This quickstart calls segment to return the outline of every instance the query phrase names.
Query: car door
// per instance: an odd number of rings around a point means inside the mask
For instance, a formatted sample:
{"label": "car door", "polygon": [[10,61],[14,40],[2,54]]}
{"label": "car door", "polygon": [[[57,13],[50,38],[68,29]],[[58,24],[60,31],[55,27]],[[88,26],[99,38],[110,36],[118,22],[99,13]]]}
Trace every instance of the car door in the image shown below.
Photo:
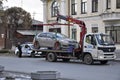
{"label": "car door", "polygon": [[37,36],[37,40],[38,40],[41,47],[46,47],[46,35],[47,37],[46,33],[42,33]]}
{"label": "car door", "polygon": [[47,43],[46,41],[48,47],[54,47],[55,39],[54,34],[50,33],[47,33],[47,40],[46,38]]}

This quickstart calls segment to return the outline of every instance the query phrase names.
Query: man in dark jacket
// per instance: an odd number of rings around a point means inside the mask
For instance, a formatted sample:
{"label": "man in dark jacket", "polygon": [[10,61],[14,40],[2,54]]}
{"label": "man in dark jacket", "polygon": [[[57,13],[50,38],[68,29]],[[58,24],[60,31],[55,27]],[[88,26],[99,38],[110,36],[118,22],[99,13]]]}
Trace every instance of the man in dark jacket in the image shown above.
{"label": "man in dark jacket", "polygon": [[19,51],[18,57],[22,57],[22,48],[20,43],[19,41],[17,47]]}

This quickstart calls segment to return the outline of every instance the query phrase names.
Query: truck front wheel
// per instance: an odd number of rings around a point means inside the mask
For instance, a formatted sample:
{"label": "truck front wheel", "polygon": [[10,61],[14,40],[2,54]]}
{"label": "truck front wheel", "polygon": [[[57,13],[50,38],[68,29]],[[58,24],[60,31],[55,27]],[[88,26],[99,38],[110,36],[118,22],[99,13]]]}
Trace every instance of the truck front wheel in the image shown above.
{"label": "truck front wheel", "polygon": [[47,60],[51,62],[55,62],[57,59],[55,54],[53,53],[48,53],[46,59]]}
{"label": "truck front wheel", "polygon": [[93,60],[91,55],[89,54],[85,54],[85,55],[83,60],[85,64],[93,64]]}

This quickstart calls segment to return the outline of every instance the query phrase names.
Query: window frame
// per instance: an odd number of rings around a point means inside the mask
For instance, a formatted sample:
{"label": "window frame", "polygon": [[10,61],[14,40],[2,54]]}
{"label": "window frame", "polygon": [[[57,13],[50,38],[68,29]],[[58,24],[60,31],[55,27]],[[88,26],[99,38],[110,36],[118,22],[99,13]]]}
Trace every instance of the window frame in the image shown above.
{"label": "window frame", "polygon": [[56,17],[59,10],[59,3],[56,1],[55,0],[52,4],[51,9],[51,15],[52,17]]}
{"label": "window frame", "polygon": [[119,9],[120,9],[120,0],[116,0],[116,8]]}
{"label": "window frame", "polygon": [[92,33],[97,33],[98,31],[98,27],[92,27]]}
{"label": "window frame", "polygon": [[97,12],[98,12],[98,0],[92,0],[92,13]]}
{"label": "window frame", "polygon": [[85,1],[81,0],[81,14],[86,14],[87,12],[87,0]]}
{"label": "window frame", "polygon": [[77,13],[76,9],[76,5],[75,0],[73,0],[75,1],[71,0],[71,13],[72,15],[76,15]]}
{"label": "window frame", "polygon": [[111,9],[111,0],[106,0],[106,9]]}
{"label": "window frame", "polygon": [[77,29],[76,28],[72,28],[72,39],[73,39],[77,40],[77,36],[76,38],[77,33]]}

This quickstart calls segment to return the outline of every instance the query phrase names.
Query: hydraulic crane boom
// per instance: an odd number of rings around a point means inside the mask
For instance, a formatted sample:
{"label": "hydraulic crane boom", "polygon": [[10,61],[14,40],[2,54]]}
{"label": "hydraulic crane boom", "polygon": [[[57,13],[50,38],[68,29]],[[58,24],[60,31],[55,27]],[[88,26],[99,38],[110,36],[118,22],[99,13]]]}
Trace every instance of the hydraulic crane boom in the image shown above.
{"label": "hydraulic crane boom", "polygon": [[86,26],[84,22],[80,20],[78,20],[69,16],[65,16],[58,14],[57,17],[57,21],[60,19],[62,19],[66,21],[71,22],[75,24],[76,24],[80,25],[78,26],[81,27],[80,38],[80,42],[79,42],[81,46],[82,49],[84,35],[86,34]]}

